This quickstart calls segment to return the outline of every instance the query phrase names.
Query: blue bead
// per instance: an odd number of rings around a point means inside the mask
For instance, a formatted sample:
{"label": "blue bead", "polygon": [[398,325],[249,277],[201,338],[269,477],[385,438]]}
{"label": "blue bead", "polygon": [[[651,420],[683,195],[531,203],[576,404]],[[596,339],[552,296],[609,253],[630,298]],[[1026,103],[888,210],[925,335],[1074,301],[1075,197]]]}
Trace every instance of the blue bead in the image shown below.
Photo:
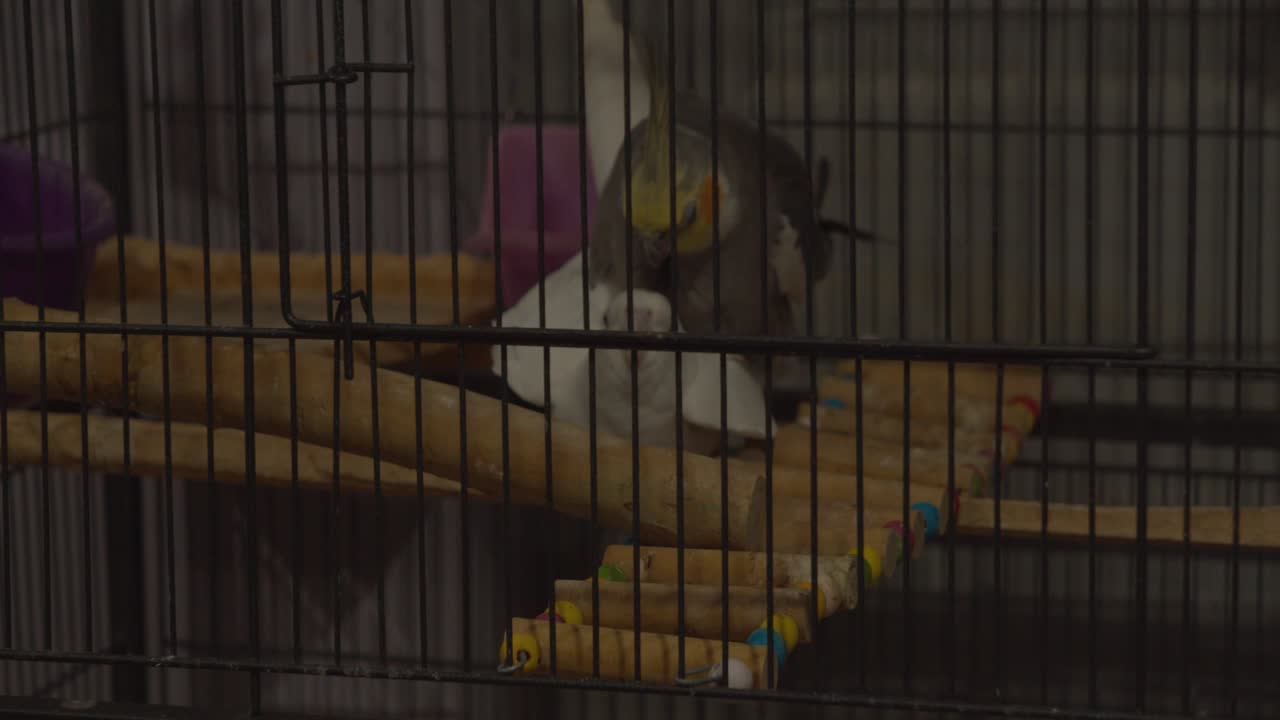
{"label": "blue bead", "polygon": [[[778,666],[781,667],[785,660],[787,655],[787,650],[785,640],[779,631],[775,629],[773,635],[773,644]],[[767,628],[761,627],[753,631],[746,639],[746,644],[754,646],[765,646],[767,641],[768,633]]]}
{"label": "blue bead", "polygon": [[940,513],[937,507],[931,503],[925,502],[919,502],[912,505],[912,509],[921,513],[926,523],[926,538],[931,539],[937,537],[940,529]]}
{"label": "blue bead", "polygon": [[846,403],[838,398],[827,398],[822,401],[822,405],[828,408],[839,410],[847,409]]}

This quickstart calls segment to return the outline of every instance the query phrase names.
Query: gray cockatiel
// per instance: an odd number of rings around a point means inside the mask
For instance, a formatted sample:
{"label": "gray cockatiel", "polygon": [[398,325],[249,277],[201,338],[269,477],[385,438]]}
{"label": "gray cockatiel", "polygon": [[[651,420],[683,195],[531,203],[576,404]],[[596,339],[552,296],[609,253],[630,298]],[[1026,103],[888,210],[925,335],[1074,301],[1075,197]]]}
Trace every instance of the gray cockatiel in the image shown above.
{"label": "gray cockatiel", "polygon": [[[770,134],[763,144],[763,175],[759,128],[740,116],[721,110],[717,115],[718,183],[712,177],[710,108],[704,99],[685,93],[675,94],[675,173],[671,173],[669,115],[672,97],[651,47],[640,53],[649,90],[649,116],[631,132],[631,181],[632,273],[635,286],[673,296],[684,331],[700,334],[713,334],[718,313],[720,333],[735,335],[805,335],[805,254],[809,255],[815,284],[826,275],[832,245],[816,214],[814,191],[806,163],[787,142]],[[589,269],[592,283],[626,288],[627,246],[626,164],[624,147],[619,150],[601,194],[589,247]],[[719,202],[720,302],[714,300],[713,202]],[[673,184],[675,200],[674,227],[670,199]],[[767,305],[767,322],[761,315],[762,297]],[[766,191],[762,208],[762,182]]]}

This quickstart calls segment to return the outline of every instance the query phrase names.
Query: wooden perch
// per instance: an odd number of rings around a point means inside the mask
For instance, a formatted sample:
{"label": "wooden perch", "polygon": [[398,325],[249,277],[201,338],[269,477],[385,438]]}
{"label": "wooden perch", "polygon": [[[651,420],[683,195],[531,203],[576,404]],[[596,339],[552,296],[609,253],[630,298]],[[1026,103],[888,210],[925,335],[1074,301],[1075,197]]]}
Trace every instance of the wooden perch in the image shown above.
{"label": "wooden perch", "polygon": [[[812,481],[807,450],[802,463],[795,457],[793,466],[776,457],[772,479],[774,495],[808,502],[812,492]],[[865,508],[900,512],[906,490],[901,479],[889,480],[868,471],[862,479],[862,503]],[[859,481],[854,473],[833,472],[829,470],[820,470],[817,474],[818,497],[821,505],[836,502],[846,503],[853,507],[857,506]],[[941,484],[924,480],[913,469],[909,493],[911,504],[928,503],[938,512],[939,529],[946,527],[955,504],[946,500],[946,479],[944,474]],[[957,476],[957,489],[966,489],[962,476]],[[752,463],[759,473],[763,476],[763,463]]]}
{"label": "wooden perch", "polygon": [[[720,586],[685,584],[685,636],[719,640],[723,636],[722,624],[725,599]],[[662,583],[640,583],[640,629],[645,632],[678,635],[679,585]],[[757,587],[729,586],[729,640],[741,642],[766,619],[768,612],[766,589]],[[601,626],[622,629],[635,629],[635,585],[631,582],[614,582],[599,580],[599,622]],[[774,612],[788,615],[797,623],[799,642],[810,642],[814,635],[809,592],[800,589],[774,588],[773,593]],[[584,626],[593,623],[592,580],[556,580],[555,600],[572,602],[582,612]]]}
{"label": "wooden perch", "polygon": [[[161,285],[158,241],[138,236],[126,236],[124,240],[126,296],[130,298],[160,298]],[[169,241],[166,245],[166,287],[169,293],[203,293],[204,258],[201,246]],[[488,303],[490,313],[495,298],[492,262],[465,254],[458,254],[459,299],[475,312],[484,312],[484,303]],[[418,295],[452,304],[452,257],[448,253],[419,254],[416,265]],[[373,286],[379,296],[408,297],[410,288],[407,254],[375,252],[373,256]],[[114,242],[110,242],[97,254],[87,282],[86,295],[91,299],[112,302],[119,300],[119,259]],[[326,289],[324,253],[294,250],[289,253],[290,283],[293,291],[324,295]],[[242,280],[240,249],[211,249],[209,257],[210,286],[214,292],[230,291],[239,294]],[[269,289],[278,292],[281,282],[279,253],[274,251],[253,251],[249,259],[255,293]],[[365,255],[352,253],[352,290],[366,290]],[[340,258],[335,250],[331,256],[330,285],[334,288],[340,287]]]}
{"label": "wooden perch", "polygon": [[[818,431],[818,469],[855,477],[858,470],[856,441],[847,435]],[[946,489],[948,484],[947,451],[934,448],[911,447],[910,452],[909,480],[914,493],[915,485]],[[774,439],[774,460],[780,464],[807,469],[811,465],[810,429],[794,425],[782,425]],[[904,476],[902,445],[891,445],[864,440],[863,447],[864,473],[901,484]],[[956,455],[955,460],[955,485],[957,489],[976,495],[982,493],[992,462],[988,457]],[[937,494],[931,492],[921,499],[933,502]]]}
{"label": "wooden perch", "polygon": [[[957,396],[962,398],[994,400],[998,376],[997,366],[989,363],[955,362],[955,387]],[[1003,393],[1008,402],[1021,395],[1040,398],[1042,369],[1029,365],[1004,365],[1003,370]],[[903,383],[903,362],[899,360],[877,359],[862,359],[861,364],[862,376],[869,383],[895,391],[901,396]],[[948,363],[944,361],[911,361],[911,387],[919,387],[946,398],[948,385]],[[837,373],[857,380],[858,360],[842,360],[837,365]]]}
{"label": "wooden perch", "polygon": [[[884,561],[884,575],[891,576],[908,541],[902,529],[902,511],[867,507],[863,512],[863,544],[876,552]],[[793,501],[775,496],[773,512],[773,546],[785,552],[806,553],[811,551],[812,508],[809,503]],[[819,506],[817,518],[818,540],[817,554],[822,555],[840,555],[857,551],[857,512],[843,507],[824,504]],[[914,558],[924,547],[924,522],[920,512],[913,511],[907,515]],[[747,549],[761,551],[768,550],[762,537],[760,543]]]}
{"label": "wooden perch", "polygon": [[[686,548],[683,552],[685,584],[720,587],[722,583],[722,564],[727,559],[729,585],[767,588],[767,554],[757,552],[727,551]],[[819,603],[822,618],[843,609],[851,609],[857,606],[857,579],[853,572],[858,566],[857,560],[846,555],[816,557],[818,585],[824,596]],[[678,582],[678,549],[670,547],[640,546],[639,551],[639,573],[641,582],[673,584]],[[808,555],[774,552],[772,584],[777,588],[807,587],[812,578],[813,559]],[[602,563],[619,569],[627,579],[632,579],[634,547],[625,545],[611,545],[604,550]]]}
{"label": "wooden perch", "polygon": [[[556,627],[555,659],[557,677],[593,677],[593,658],[598,650],[600,678],[612,681],[632,681],[636,679],[636,636],[635,631],[601,627],[599,647],[593,643],[592,625],[574,625],[559,623]],[[679,636],[642,632],[640,636],[640,682],[667,685],[674,684],[679,671]],[[532,640],[538,659],[532,670],[526,665],[525,670],[537,675],[550,672],[550,622],[514,618],[511,624],[515,637],[514,649],[520,649]],[[767,681],[765,662],[774,655],[765,648],[738,643],[729,643],[729,657],[745,664],[752,677],[750,688],[764,688]],[[686,673],[721,662],[722,641],[685,637]],[[500,663],[506,663],[505,651],[500,651]],[[774,681],[778,681],[778,669],[775,664]]]}
{"label": "wooden perch", "polygon": [[[88,464],[92,471],[160,477],[165,473],[164,426],[160,421],[137,419],[129,420],[129,465],[124,464],[124,419],[90,414],[88,418]],[[170,424],[170,467],[174,476],[196,481],[209,478],[207,426],[176,422]],[[81,415],[51,413],[47,415],[48,442],[48,465],[76,470],[83,467]],[[289,488],[293,478],[290,439],[258,432],[255,436],[255,479],[261,485]],[[29,410],[8,410],[8,461],[14,464],[38,466],[45,462],[41,447],[41,413]],[[245,433],[238,429],[220,428],[213,430],[213,481],[232,484],[243,484],[246,477]],[[301,487],[329,491],[333,486],[333,454],[330,448],[299,442],[297,446],[298,482]],[[368,457],[343,452],[339,456],[340,487],[345,491],[374,492],[374,461]],[[417,491],[417,472],[391,463],[380,462],[380,482],[386,495],[414,495]],[[422,487],[427,495],[459,495],[460,484],[424,473]],[[486,500],[473,491],[471,496]],[[537,497],[526,500],[536,504]]]}
{"label": "wooden perch", "polygon": [[[1240,507],[1240,547],[1267,550],[1280,549],[1280,506]],[[1191,509],[1190,538],[1192,546],[1222,548],[1232,546],[1232,507],[1212,506],[1196,506]],[[1096,506],[1096,539],[1106,543],[1132,543],[1137,541],[1137,512],[1134,506]],[[1050,503],[1047,531],[1051,539],[1085,542],[1089,536],[1089,510],[1087,505]],[[1037,501],[1001,500],[1001,532],[1010,536],[1039,538],[1041,531],[1041,503]],[[1166,546],[1180,546],[1183,542],[1184,515],[1182,506],[1150,506],[1147,512],[1147,536],[1150,543]],[[957,531],[968,535],[989,536],[993,533],[995,518],[994,500],[973,498],[963,505],[957,520]]]}
{"label": "wooden perch", "polygon": [[[503,426],[500,401],[440,383],[422,380],[423,435],[414,432],[414,379],[404,374],[357,365],[354,380],[338,382],[341,450],[371,456],[374,449],[372,385],[376,377],[380,456],[398,465],[414,466],[420,441],[429,473],[456,480],[465,471],[476,490],[497,496],[503,487]],[[127,388],[120,375],[121,338],[92,333],[86,338],[87,396],[92,403],[127,407],[156,417],[164,414],[160,337],[150,336],[128,338],[129,374]],[[589,519],[591,498],[588,431],[570,424],[553,421],[550,441],[554,475],[552,507],[563,513]],[[675,452],[667,448],[640,448],[640,537],[653,542],[675,542]],[[333,359],[300,352],[296,359],[298,439],[327,447],[333,442]],[[684,505],[686,541],[694,546],[720,547],[720,465],[716,459],[685,453]],[[256,431],[280,435],[290,433],[290,357],[285,351],[255,348],[252,353],[253,414]],[[625,440],[601,435],[597,437],[599,521],[607,527],[632,529],[631,447]],[[205,422],[205,339],[192,337],[170,337],[170,409],[174,420]],[[546,492],[543,414],[509,406],[510,482],[516,495]],[[212,342],[213,418],[218,427],[245,427],[245,345],[239,340],[219,340]],[[729,472],[729,545],[743,549],[761,541],[761,475],[745,466]],[[80,397],[78,337],[74,334],[55,332],[46,334],[49,397],[75,403]],[[40,379],[37,332],[8,332],[4,333],[6,370],[11,391],[33,391]],[[12,299],[4,301],[5,319],[34,321],[36,308]],[[46,319],[52,322],[72,322],[74,314],[48,309]],[[460,429],[460,403],[467,403],[465,454]]]}
{"label": "wooden perch", "polygon": [[[818,406],[814,409],[818,431],[845,435],[851,447],[856,440],[859,426],[855,409]],[[879,444],[901,444],[903,437],[903,417],[864,412],[862,427],[864,440]],[[950,442],[947,422],[937,423],[913,417],[910,424],[909,441],[913,446],[940,450],[946,454]],[[963,427],[956,427],[953,440],[956,456],[973,456],[985,451],[995,452],[995,433],[989,430],[981,431]],[[1021,448],[1022,436],[1016,428],[1006,424],[1001,440],[1001,452],[1007,465],[1014,460]],[[809,425],[812,405],[807,402],[800,402],[797,409],[796,425],[806,429]],[[956,402],[964,402],[961,397]]]}
{"label": "wooden perch", "polygon": [[[474,489],[496,497],[503,488],[503,426],[500,401],[441,383],[422,380],[422,438],[414,432],[414,380],[406,375],[358,364],[354,381],[339,381],[340,449],[370,457],[375,451],[372,378],[377,381],[377,444],[381,457],[403,467],[415,466],[418,446],[421,442],[427,472],[456,481],[465,470]],[[290,395],[290,356],[276,346],[252,350],[254,428],[260,432],[284,436],[291,434],[290,407],[296,407],[299,440],[327,447],[334,443],[334,359],[301,352],[295,359],[297,402]],[[676,452],[668,448],[640,447],[640,528],[632,529],[631,445],[624,439],[597,435],[599,521],[607,527],[629,530],[647,542],[674,543],[676,536]],[[728,514],[730,548],[763,549],[763,472],[759,464],[729,462],[728,508],[720,509],[721,469],[717,459],[684,453],[685,541],[692,547],[720,547],[721,512]],[[103,334],[86,336],[87,397],[91,403],[132,409],[155,417],[164,416],[165,398],[159,336],[131,336],[128,341],[130,375],[126,383],[120,374],[121,338]],[[590,518],[589,433],[573,424],[552,421],[551,444],[554,478],[553,508],[580,518]],[[205,339],[195,337],[168,338],[170,367],[169,410],[174,420],[197,423],[206,421]],[[544,415],[509,405],[510,482],[515,498],[545,495]],[[242,340],[217,339],[212,344],[213,419],[216,426],[242,428],[246,425],[244,346]],[[79,340],[75,334],[53,332],[46,335],[49,398],[72,402],[79,401]],[[11,392],[34,391],[40,376],[37,332],[4,333],[6,369]],[[841,553],[852,547],[854,506],[824,498],[823,546]],[[791,513],[802,521],[775,539],[775,550],[808,552],[807,511]],[[36,308],[11,299],[4,302],[6,319],[34,321]],[[45,314],[49,322],[72,322],[74,314],[50,309]],[[464,398],[467,406],[465,456],[463,451],[459,409]],[[808,477],[794,474],[807,498]],[[781,508],[788,499],[778,496],[774,504]],[[791,498],[807,507],[807,499]]]}
{"label": "wooden perch", "polygon": [[[957,426],[990,433],[996,426],[996,372],[987,366],[957,365],[955,416]],[[1041,406],[1039,369],[1018,367],[1006,368],[1000,424],[1013,428],[1025,436],[1034,427]],[[913,363],[911,367],[910,412],[912,418],[946,426],[948,420],[947,367],[945,363]],[[879,361],[863,360],[863,411],[902,417],[904,408],[902,363],[896,361]],[[849,408],[855,407],[858,382],[853,370],[855,361],[846,361],[839,366],[843,373],[819,378],[818,393],[820,400],[837,399]]]}
{"label": "wooden perch", "polygon": [[[204,260],[200,246],[167,242],[165,256],[168,320],[173,325],[205,325]],[[158,241],[129,235],[124,240],[125,294],[129,321],[160,324],[161,283]],[[453,325],[453,298],[452,259],[449,253],[420,254],[416,262],[417,323],[425,325]],[[408,257],[393,253],[373,253],[373,307],[378,323],[408,324],[411,320]],[[460,253],[458,260],[458,324],[485,325],[493,318],[495,300],[492,262]],[[290,252],[291,303],[296,316],[311,321],[326,320],[329,301],[326,293],[324,252]],[[241,273],[240,250],[210,250],[209,258],[212,322],[216,325],[234,326],[242,323]],[[86,314],[89,321],[119,322],[121,317],[119,275],[121,262],[113,241],[98,251],[86,285]],[[252,252],[253,318],[258,327],[286,327],[280,296],[280,261],[278,252]],[[384,341],[377,344],[378,363],[382,366],[401,366],[413,360],[413,343]],[[420,350],[425,366],[456,366],[455,344],[423,343]],[[466,365],[487,369],[491,362],[487,345],[466,346]],[[352,254],[352,291],[366,290],[365,256]],[[304,350],[332,353],[330,341],[304,341],[299,344]],[[339,258],[336,252],[331,256],[331,290],[340,288]],[[355,347],[362,360],[369,361],[369,343],[360,341]],[[357,309],[356,321],[363,320],[363,310]]]}

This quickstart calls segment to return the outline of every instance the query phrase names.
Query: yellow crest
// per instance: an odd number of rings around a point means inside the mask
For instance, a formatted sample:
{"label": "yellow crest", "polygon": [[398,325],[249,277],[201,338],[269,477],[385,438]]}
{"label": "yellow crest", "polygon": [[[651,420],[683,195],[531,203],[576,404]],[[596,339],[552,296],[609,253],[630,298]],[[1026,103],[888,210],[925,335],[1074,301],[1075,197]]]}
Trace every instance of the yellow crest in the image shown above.
{"label": "yellow crest", "polygon": [[652,42],[642,41],[641,51],[642,67],[649,91],[649,111],[638,157],[633,173],[633,225],[644,232],[663,232],[671,227],[671,193],[674,185],[678,204],[684,202],[686,172],[678,163],[673,178],[671,170],[672,130],[671,117],[671,89],[655,46]]}

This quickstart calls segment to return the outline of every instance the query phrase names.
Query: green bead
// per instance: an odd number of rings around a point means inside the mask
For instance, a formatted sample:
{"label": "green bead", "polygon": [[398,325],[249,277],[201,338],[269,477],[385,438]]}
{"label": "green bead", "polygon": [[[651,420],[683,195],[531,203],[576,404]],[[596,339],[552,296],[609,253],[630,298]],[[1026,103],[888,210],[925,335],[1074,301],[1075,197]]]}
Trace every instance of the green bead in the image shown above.
{"label": "green bead", "polygon": [[614,565],[610,564],[603,564],[598,568],[597,575],[601,580],[621,582],[627,580],[626,576],[621,569]]}

